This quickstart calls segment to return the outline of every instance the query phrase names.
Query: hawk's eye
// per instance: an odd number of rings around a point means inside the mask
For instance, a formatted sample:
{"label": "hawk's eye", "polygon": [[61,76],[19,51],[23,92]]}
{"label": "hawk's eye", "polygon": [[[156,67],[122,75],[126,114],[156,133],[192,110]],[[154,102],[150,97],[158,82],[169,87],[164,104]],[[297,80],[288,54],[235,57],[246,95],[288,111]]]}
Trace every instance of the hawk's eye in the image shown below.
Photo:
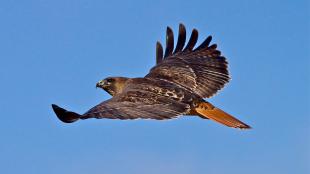
{"label": "hawk's eye", "polygon": [[105,80],[110,83],[115,81],[113,80],[115,79],[109,78]]}

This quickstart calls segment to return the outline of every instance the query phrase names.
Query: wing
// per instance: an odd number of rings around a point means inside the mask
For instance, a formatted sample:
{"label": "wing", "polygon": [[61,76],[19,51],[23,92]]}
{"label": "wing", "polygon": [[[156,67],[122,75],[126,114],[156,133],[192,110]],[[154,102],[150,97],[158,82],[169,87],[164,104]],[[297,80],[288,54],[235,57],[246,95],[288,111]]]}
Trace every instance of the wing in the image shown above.
{"label": "wing", "polygon": [[170,119],[186,113],[189,111],[190,106],[179,101],[173,99],[173,98],[161,95],[154,92],[150,92],[150,90],[142,90],[152,88],[152,86],[142,87],[145,84],[134,84],[135,89],[131,87],[124,89],[127,91],[115,96],[109,100],[105,101],[94,107],[85,113],[80,119],[91,118],[99,118],[122,119],[135,119],[139,118],[148,119],[155,119],[159,120],[166,119]]}
{"label": "wing", "polygon": [[139,102],[135,103],[126,101],[116,102],[112,100],[107,101],[103,102],[93,108],[84,114],[80,119],[95,118],[101,119],[99,118],[120,119],[124,120],[127,119],[139,119],[137,118],[146,119],[154,119],[158,120],[169,119],[174,118],[185,113],[185,104],[164,104],[165,103],[157,104],[151,104],[151,105]]}
{"label": "wing", "polygon": [[186,31],[184,25],[180,23],[179,28],[179,33],[176,47],[173,52],[174,44],[174,39],[172,30],[168,27],[167,28],[166,45],[165,54],[163,54],[163,49],[160,43],[157,41],[156,52],[156,59],[157,65],[150,70],[149,74],[146,75],[147,78],[164,79],[170,81],[191,91],[203,98],[212,96],[228,82],[230,78],[227,66],[228,64],[225,57],[221,56],[221,52],[216,49],[217,45],[216,44],[210,45],[212,39],[209,35],[201,45],[194,49],[196,43],[198,38],[198,31],[194,28],[187,45],[184,49],[186,37]]}
{"label": "wing", "polygon": [[148,119],[158,119],[156,120],[169,119],[174,118],[180,115],[188,113],[190,109],[190,105],[183,102],[184,96],[181,92],[183,90],[176,90],[175,86],[171,83],[167,83],[164,81],[153,79],[139,78],[129,80],[131,81],[127,83],[122,93],[116,95],[112,98],[99,104],[88,111],[82,115],[63,109],[56,105],[52,105],[53,108],[58,118],[64,122],[69,123],[76,121],[80,119],[95,118],[126,119],[135,119],[139,118]]}

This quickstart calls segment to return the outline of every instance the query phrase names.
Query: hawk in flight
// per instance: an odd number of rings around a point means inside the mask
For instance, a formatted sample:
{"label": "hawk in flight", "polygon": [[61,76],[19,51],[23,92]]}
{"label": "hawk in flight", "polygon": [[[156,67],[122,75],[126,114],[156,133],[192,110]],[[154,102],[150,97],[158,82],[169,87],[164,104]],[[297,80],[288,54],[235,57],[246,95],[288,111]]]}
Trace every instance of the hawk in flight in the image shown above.
{"label": "hawk in flight", "polygon": [[104,118],[115,119],[153,119],[160,120],[176,118],[181,115],[195,115],[205,119],[209,119],[227,126],[235,128],[246,129],[251,127],[203,99],[209,98],[222,88],[230,80],[226,59],[217,48],[216,44],[210,45],[212,37],[208,36],[198,47],[194,48],[198,38],[198,31],[193,29],[188,42],[185,47],[186,39],[186,30],[184,25],[180,23],[178,37],[175,49],[174,46],[174,36],[171,28],[167,26],[166,37],[166,47],[164,52],[162,46],[158,41],[156,45],[156,64],[145,77],[139,78],[113,77],[109,77],[97,82],[96,87],[101,88],[110,94],[112,98],[103,102],[92,108],[82,115],[71,111],[66,110],[54,104],[52,106],[55,113],[60,120],[66,123],[71,123],[81,119],[97,118],[98,119]]}

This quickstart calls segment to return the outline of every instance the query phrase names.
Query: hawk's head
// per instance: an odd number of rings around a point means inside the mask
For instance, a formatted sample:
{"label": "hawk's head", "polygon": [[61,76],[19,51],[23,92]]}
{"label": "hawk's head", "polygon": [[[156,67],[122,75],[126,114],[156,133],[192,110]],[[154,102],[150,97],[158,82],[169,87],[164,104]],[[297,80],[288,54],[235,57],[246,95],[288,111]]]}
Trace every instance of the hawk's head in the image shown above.
{"label": "hawk's head", "polygon": [[114,96],[116,94],[121,93],[128,78],[122,77],[109,77],[100,81],[96,84],[96,88],[98,88],[98,87],[104,90],[110,94],[110,95]]}

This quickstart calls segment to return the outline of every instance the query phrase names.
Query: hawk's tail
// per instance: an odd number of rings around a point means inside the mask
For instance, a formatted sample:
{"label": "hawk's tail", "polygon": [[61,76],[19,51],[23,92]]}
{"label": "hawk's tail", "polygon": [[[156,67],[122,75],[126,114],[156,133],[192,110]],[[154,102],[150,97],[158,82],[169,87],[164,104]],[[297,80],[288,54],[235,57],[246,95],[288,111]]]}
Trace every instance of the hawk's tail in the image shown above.
{"label": "hawk's tail", "polygon": [[252,128],[248,125],[235,118],[222,110],[212,105],[211,103],[205,101],[200,103],[199,103],[195,110],[198,115],[203,118],[207,118],[230,127],[244,129],[248,129]]}
{"label": "hawk's tail", "polygon": [[74,112],[68,111],[54,104],[52,104],[52,107],[55,113],[60,120],[66,123],[71,123],[76,121],[80,119],[81,115]]}

